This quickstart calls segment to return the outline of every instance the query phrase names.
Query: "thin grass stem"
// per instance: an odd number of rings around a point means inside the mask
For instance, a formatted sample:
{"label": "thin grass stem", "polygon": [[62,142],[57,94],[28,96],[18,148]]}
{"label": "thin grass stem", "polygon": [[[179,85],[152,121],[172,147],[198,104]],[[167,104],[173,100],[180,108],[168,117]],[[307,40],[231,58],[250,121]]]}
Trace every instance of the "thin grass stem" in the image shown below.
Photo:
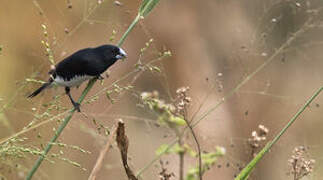
{"label": "thin grass stem", "polygon": [[235,179],[236,180],[245,180],[249,175],[252,171],[253,169],[256,165],[262,158],[271,148],[273,145],[277,143],[277,142],[280,138],[295,121],[304,111],[310,104],[321,92],[323,90],[323,86],[322,85],[307,101],[298,111],[290,120],[284,127],[276,136],[273,140],[266,144],[266,146],[252,159],[249,163],[239,174]]}

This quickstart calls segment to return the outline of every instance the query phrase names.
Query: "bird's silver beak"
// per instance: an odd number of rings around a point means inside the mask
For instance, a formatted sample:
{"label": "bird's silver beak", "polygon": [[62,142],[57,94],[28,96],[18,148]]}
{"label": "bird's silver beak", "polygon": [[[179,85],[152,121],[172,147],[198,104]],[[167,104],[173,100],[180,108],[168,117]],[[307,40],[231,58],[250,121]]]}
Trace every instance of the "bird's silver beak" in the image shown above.
{"label": "bird's silver beak", "polygon": [[116,56],[117,59],[125,59],[127,56],[126,52],[121,48],[119,48],[119,54],[117,55]]}

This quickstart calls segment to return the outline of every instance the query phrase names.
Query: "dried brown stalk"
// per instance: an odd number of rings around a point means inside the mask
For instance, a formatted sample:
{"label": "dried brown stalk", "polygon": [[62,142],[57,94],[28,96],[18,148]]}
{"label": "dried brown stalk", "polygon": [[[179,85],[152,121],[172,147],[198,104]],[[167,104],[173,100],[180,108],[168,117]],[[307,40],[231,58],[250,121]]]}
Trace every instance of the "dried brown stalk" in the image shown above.
{"label": "dried brown stalk", "polygon": [[129,180],[138,180],[134,174],[133,172],[128,165],[128,157],[127,155],[129,143],[128,139],[125,133],[125,125],[123,121],[121,120],[119,120],[117,129],[116,133],[117,133],[116,139],[118,147],[120,151],[123,164],[124,167]]}
{"label": "dried brown stalk", "polygon": [[95,164],[88,179],[89,180],[95,180],[100,169],[101,169],[104,158],[106,154],[109,150],[113,142],[113,139],[116,133],[117,128],[115,127],[113,127],[110,135],[105,146],[103,147]]}

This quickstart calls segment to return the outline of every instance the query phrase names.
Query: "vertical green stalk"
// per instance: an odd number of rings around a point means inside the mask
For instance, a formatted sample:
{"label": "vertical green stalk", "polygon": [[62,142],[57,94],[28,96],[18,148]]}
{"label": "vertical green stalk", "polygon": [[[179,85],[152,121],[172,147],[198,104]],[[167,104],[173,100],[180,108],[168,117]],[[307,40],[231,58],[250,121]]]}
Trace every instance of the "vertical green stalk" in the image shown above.
{"label": "vertical green stalk", "polygon": [[[33,176],[52,147],[53,144],[58,138],[71,119],[76,109],[74,107],[65,118],[61,125],[60,125],[52,138],[47,145],[41,156],[38,159],[28,174],[26,178],[26,180],[30,180]],[[138,14],[128,28],[119,41],[117,45],[121,46],[128,35],[133,29],[140,19],[145,16],[158,4],[159,0],[143,0],[138,12]],[[90,80],[87,86],[83,91],[78,101],[81,104],[84,99],[93,86],[97,80],[98,79],[94,79]]]}
{"label": "vertical green stalk", "polygon": [[290,120],[281,131],[277,134],[275,138],[271,141],[254,157],[249,163],[240,173],[235,179],[236,180],[243,180],[247,179],[249,175],[253,169],[256,165],[262,158],[270,149],[280,138],[286,131],[295,121],[303,112],[309,105],[320,93],[323,89],[323,85],[322,87],[318,89],[298,111]]}
{"label": "vertical green stalk", "polygon": [[138,14],[128,28],[121,38],[117,44],[119,46],[121,46],[128,35],[139,21],[140,19],[140,15]]}

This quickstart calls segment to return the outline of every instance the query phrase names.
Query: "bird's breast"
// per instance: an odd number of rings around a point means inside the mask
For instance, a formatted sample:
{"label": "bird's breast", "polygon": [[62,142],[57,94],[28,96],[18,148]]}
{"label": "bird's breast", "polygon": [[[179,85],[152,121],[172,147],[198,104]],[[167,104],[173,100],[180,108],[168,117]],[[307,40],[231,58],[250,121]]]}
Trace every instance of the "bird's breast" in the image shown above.
{"label": "bird's breast", "polygon": [[72,78],[68,79],[62,77],[57,75],[54,80],[55,83],[61,86],[70,87],[78,86],[82,84],[84,81],[92,79],[95,76],[83,75],[77,75]]}

